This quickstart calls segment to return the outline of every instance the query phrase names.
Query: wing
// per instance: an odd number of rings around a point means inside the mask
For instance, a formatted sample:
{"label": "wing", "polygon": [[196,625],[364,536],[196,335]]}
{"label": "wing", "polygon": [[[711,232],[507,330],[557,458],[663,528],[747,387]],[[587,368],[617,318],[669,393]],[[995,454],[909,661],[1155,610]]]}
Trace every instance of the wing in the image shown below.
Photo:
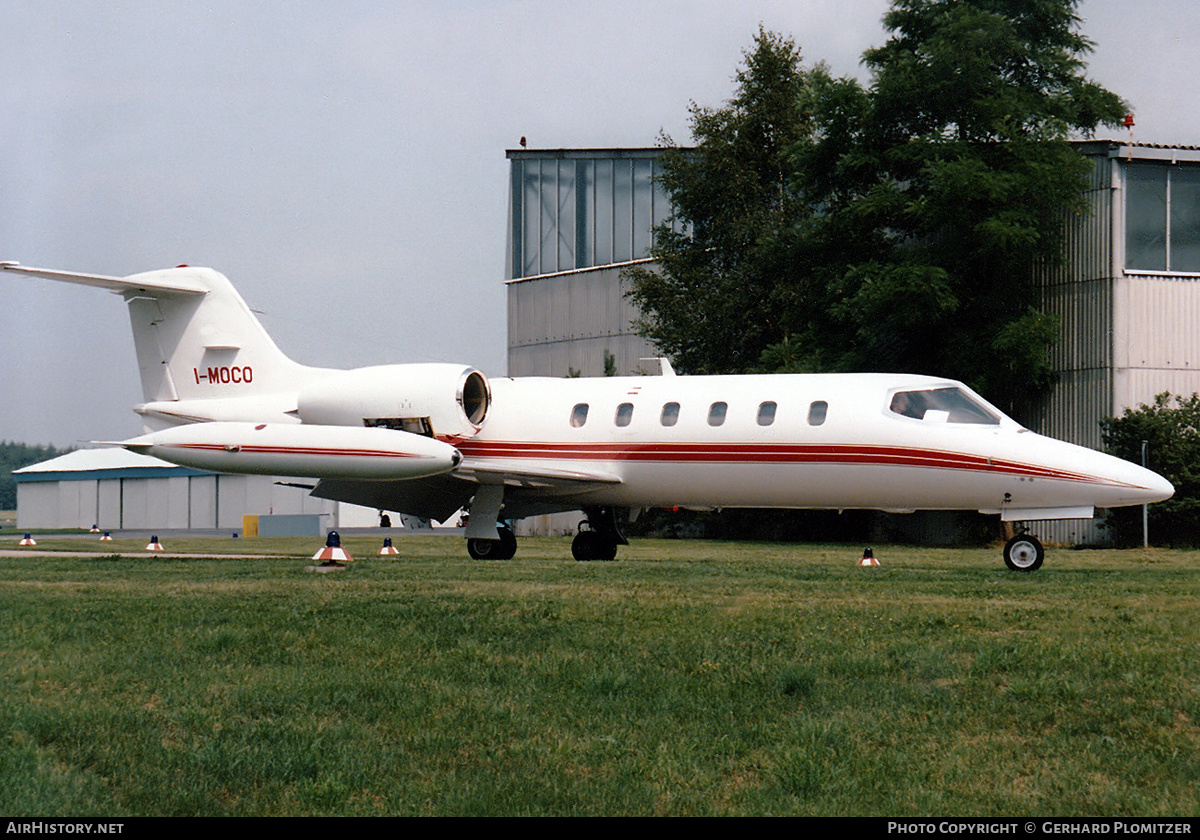
{"label": "wing", "polygon": [[511,488],[539,489],[566,495],[577,495],[602,485],[621,484],[621,478],[615,474],[593,471],[532,466],[526,461],[493,458],[483,459],[467,457],[453,473],[462,478],[472,479],[477,483],[502,483]]}
{"label": "wing", "polygon": [[596,489],[621,483],[620,476],[594,471],[531,467],[527,462],[468,458],[450,474],[420,479],[396,481],[366,481],[327,479],[320,481],[312,491],[313,496],[408,514],[443,522],[473,498],[481,484],[504,485],[505,513],[514,518],[557,511],[578,509],[583,497]]}
{"label": "wing", "polygon": [[374,481],[345,479],[323,479],[311,491],[311,496],[359,505],[371,508],[409,514],[425,519],[444,521],[469,502],[475,493],[476,485],[472,482],[455,479],[449,475],[411,480]]}

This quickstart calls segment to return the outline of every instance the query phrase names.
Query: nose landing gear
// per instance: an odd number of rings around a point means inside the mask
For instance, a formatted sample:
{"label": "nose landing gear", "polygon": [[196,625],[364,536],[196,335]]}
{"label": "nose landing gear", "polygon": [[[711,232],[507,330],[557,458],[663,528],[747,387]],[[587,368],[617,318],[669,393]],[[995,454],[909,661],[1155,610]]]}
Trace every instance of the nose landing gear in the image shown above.
{"label": "nose landing gear", "polygon": [[1036,537],[1028,534],[1019,534],[1008,541],[1003,550],[1004,562],[1011,571],[1030,572],[1037,570],[1042,565],[1045,553],[1042,545]]}
{"label": "nose landing gear", "polygon": [[505,525],[501,525],[497,528],[499,536],[497,540],[474,538],[467,540],[467,548],[469,556],[473,559],[482,560],[508,560],[514,558],[517,547],[517,541],[512,529]]}

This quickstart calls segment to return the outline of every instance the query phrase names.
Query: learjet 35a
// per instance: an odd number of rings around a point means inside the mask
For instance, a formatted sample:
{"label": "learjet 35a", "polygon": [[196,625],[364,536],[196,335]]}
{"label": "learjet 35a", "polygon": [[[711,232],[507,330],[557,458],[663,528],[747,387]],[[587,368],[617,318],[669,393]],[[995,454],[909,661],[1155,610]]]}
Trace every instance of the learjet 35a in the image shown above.
{"label": "learjet 35a", "polygon": [[[612,559],[623,539],[615,512],[655,507],[795,509],[970,510],[999,515],[1006,522],[1093,517],[1095,509],[1157,502],[1173,495],[1171,483],[1151,471],[1093,450],[1037,435],[1016,423],[959,382],[918,375],[862,374],[676,376],[664,361],[662,376],[488,379],[474,368],[450,364],[400,364],[341,370],[302,366],[281,353],[226,277],[211,269],[184,266],[121,278],[0,264],[10,272],[102,288],[123,296],[129,309],[145,402],[135,407],[147,432],[120,445],[180,465],[218,472],[300,477],[314,480],[312,495],[441,521],[469,505],[468,550],[473,557],[511,558],[517,543],[508,522],[538,514],[578,510],[586,515],[571,549],[578,560]],[[1045,552],[1035,537],[1021,533],[1005,546],[1008,567],[1030,572],[1041,565]]]}

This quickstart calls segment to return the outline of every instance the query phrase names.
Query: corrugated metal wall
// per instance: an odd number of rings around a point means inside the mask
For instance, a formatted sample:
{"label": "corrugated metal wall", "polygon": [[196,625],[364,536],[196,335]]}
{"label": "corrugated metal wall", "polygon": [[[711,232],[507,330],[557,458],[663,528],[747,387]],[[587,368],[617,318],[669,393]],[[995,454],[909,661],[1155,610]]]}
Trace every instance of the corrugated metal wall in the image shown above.
{"label": "corrugated metal wall", "polygon": [[[1064,261],[1037,272],[1042,306],[1062,319],[1061,338],[1051,357],[1061,377],[1035,425],[1037,431],[1097,449],[1102,447],[1099,420],[1152,400],[1161,392],[1187,395],[1200,390],[1200,344],[1196,329],[1200,322],[1200,276],[1125,270],[1126,210],[1124,187],[1126,167],[1151,162],[1163,165],[1195,164],[1195,150],[1121,146],[1108,142],[1083,144],[1079,148],[1094,162],[1089,190],[1089,214],[1068,219]],[[1037,530],[1048,542],[1102,542],[1106,534],[1096,525],[1067,520],[1037,524]]]}
{"label": "corrugated metal wall", "polygon": [[274,476],[206,475],[146,477],[120,477],[117,470],[111,478],[60,478],[53,480],[28,480],[17,483],[19,528],[87,528],[96,523],[103,529],[207,529],[218,528],[241,531],[243,514],[318,513],[330,515],[336,524],[353,519],[356,526],[376,524],[375,512],[310,496],[306,490],[278,484]]}
{"label": "corrugated metal wall", "polygon": [[[1093,163],[1087,194],[1087,212],[1065,219],[1064,258],[1057,264],[1042,266],[1035,272],[1042,309],[1059,317],[1061,323],[1059,343],[1051,350],[1051,361],[1060,378],[1042,408],[1034,427],[1039,433],[1098,449],[1101,442],[1098,420],[1112,412],[1112,357],[1114,205],[1113,167],[1104,153],[1089,156]],[[1043,541],[1070,544],[1104,542],[1104,535],[1097,520],[1053,520],[1040,522],[1031,528]]]}
{"label": "corrugated metal wall", "polygon": [[1113,193],[1109,160],[1095,156],[1088,192],[1088,212],[1067,219],[1064,260],[1037,272],[1043,309],[1061,320],[1060,340],[1051,353],[1051,361],[1060,379],[1041,415],[1036,431],[1091,447],[1100,446],[1098,419],[1110,411],[1112,355],[1111,328],[1113,316],[1112,282],[1113,272]]}
{"label": "corrugated metal wall", "polygon": [[626,285],[619,276],[623,267],[615,265],[508,282],[508,371],[510,376],[566,376],[571,368],[586,376],[603,376],[605,351],[613,355],[618,375],[629,375],[641,370],[657,374],[659,369],[653,364],[641,360],[659,355],[647,340],[633,331],[632,323],[638,311],[625,296]]}
{"label": "corrugated metal wall", "polygon": [[1119,318],[1114,330],[1117,360],[1114,394],[1114,411],[1151,402],[1156,395],[1165,392],[1187,396],[1200,390],[1200,340],[1196,331],[1200,325],[1200,279],[1184,276],[1134,275],[1123,276],[1116,284]]}

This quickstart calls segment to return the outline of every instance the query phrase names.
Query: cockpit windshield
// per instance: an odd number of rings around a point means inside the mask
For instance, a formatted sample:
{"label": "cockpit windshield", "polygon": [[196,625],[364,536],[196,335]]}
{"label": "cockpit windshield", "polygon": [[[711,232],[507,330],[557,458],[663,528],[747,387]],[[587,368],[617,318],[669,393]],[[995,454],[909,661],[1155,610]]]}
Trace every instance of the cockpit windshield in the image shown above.
{"label": "cockpit windshield", "polygon": [[936,388],[896,392],[893,396],[889,407],[890,411],[899,415],[929,422],[1000,425],[1000,417],[972,395],[958,387],[947,386]]}

